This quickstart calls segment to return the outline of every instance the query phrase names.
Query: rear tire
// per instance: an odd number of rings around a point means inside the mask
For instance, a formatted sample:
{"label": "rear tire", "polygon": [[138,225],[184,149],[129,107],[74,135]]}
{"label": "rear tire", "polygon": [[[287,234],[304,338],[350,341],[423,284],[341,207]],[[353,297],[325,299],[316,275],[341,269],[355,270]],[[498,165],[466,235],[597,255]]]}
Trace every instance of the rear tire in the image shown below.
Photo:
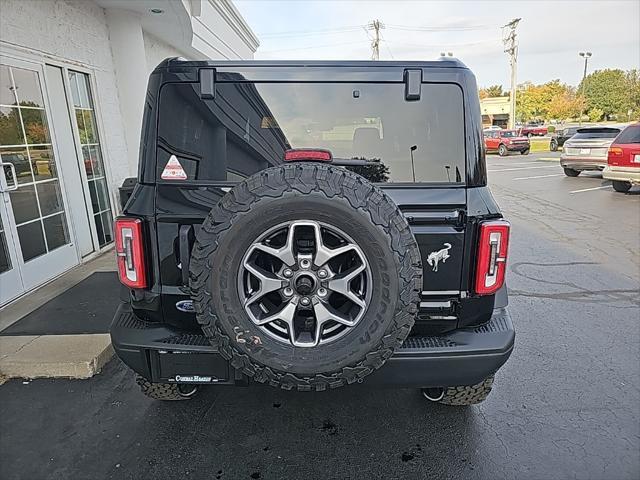
{"label": "rear tire", "polygon": [[612,181],[612,185],[614,190],[617,192],[624,193],[628,192],[631,188],[631,186],[632,186],[630,182],[618,181]]}
{"label": "rear tire", "polygon": [[184,385],[164,383],[153,383],[138,374],[136,377],[136,382],[144,395],[155,400],[170,401],[188,400],[196,394],[199,388],[197,385]]}
{"label": "rear tire", "polygon": [[556,141],[552,140],[550,143],[550,151],[555,152],[558,150],[558,143]]}
{"label": "rear tire", "polygon": [[564,171],[565,175],[569,177],[576,177],[581,173],[579,172],[581,171],[570,168],[566,168],[565,166]]}
{"label": "rear tire", "polygon": [[508,155],[508,151],[505,145],[504,144],[500,144],[498,148],[498,152],[499,156],[503,156],[503,157]]}
{"label": "rear tire", "polygon": [[436,395],[435,389],[423,389],[422,392],[425,397],[433,402],[451,406],[467,406],[481,403],[487,398],[491,391],[494,380],[494,375],[491,375],[475,385],[467,386],[448,387],[441,391]]}
{"label": "rear tire", "polygon": [[520,152],[522,156],[523,155],[528,155],[530,153],[530,149],[525,149],[527,150],[524,150]]}

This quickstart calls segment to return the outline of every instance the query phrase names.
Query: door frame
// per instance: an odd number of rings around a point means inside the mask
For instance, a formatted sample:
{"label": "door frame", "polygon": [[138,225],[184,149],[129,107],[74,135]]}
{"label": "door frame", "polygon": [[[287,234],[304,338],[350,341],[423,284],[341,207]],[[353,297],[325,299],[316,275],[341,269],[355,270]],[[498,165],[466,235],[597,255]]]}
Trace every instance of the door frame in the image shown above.
{"label": "door frame", "polygon": [[[74,139],[74,148],[76,152],[76,162],[79,170],[82,183],[85,208],[90,227],[94,249],[92,253],[82,257],[75,242],[74,242],[81,264],[113,248],[113,242],[101,247],[99,245],[93,211],[91,205],[91,199],[88,187],[88,180],[83,165],[83,158],[80,143],[80,138],[76,122],[73,119],[74,112],[68,75],[69,70],[88,74],[94,108],[94,113],[97,131],[100,142],[100,152],[102,156],[108,195],[111,206],[113,217],[117,216],[120,206],[113,188],[110,156],[105,143],[106,138],[101,105],[98,90],[96,70],[93,66],[79,62],[69,60],[25,47],[17,46],[10,46],[0,42],[0,56],[30,63],[38,64],[41,68],[43,79],[43,89],[46,93],[48,106],[48,98],[46,64],[58,67],[62,70],[68,115]],[[71,223],[68,228],[72,230],[76,227]]]}
{"label": "door frame", "polygon": [[[19,239],[15,219],[12,208],[4,208],[7,215],[8,225],[4,225],[5,235],[9,232],[11,236],[14,249],[14,258],[18,260],[14,268],[19,269],[19,276],[21,280],[22,287],[17,295],[7,299],[7,303],[47,282],[79,264],[80,258],[75,238],[75,232],[69,214],[69,200],[67,196],[64,177],[59,170],[57,179],[60,189],[61,199],[69,237],[69,243],[61,246],[38,257],[25,262],[19,245]],[[0,49],[0,59],[10,66],[34,71],[38,74],[42,91],[44,112],[49,132],[51,143],[51,149],[56,160],[56,167],[60,165],[61,160],[58,141],[51,115],[51,104],[46,82],[44,63],[33,61],[7,54],[4,49]],[[42,265],[42,261],[46,256],[46,264],[52,266],[51,270],[54,274],[41,277],[36,273]],[[5,178],[4,185],[8,184]],[[7,191],[2,194],[9,195]],[[72,251],[73,255],[67,257]]]}

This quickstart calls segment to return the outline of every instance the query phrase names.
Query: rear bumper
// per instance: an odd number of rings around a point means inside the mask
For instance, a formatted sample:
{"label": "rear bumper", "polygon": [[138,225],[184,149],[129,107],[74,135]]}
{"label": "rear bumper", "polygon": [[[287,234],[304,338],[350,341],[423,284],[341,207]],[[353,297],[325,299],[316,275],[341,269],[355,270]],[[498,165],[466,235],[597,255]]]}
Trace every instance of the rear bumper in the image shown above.
{"label": "rear bumper", "polygon": [[634,185],[640,185],[640,167],[625,167],[607,166],[603,171],[603,178],[608,180],[628,182]]}
{"label": "rear bumper", "polygon": [[[469,385],[477,383],[499,369],[510,356],[514,346],[515,332],[508,310],[496,309],[488,324],[478,327],[457,330],[446,335],[429,337],[410,337],[380,369],[364,380],[365,385],[403,387],[431,387]],[[184,383],[201,383],[225,385],[247,385],[250,379],[231,367],[214,346],[201,334],[180,331],[172,327],[144,322],[135,316],[128,305],[123,303],[118,308],[111,327],[111,340],[116,353],[131,369],[153,382]]]}
{"label": "rear bumper", "polygon": [[560,163],[563,168],[570,168],[578,170],[603,170],[607,165],[607,159],[595,159],[592,157],[587,157],[571,156],[569,157],[561,156]]}

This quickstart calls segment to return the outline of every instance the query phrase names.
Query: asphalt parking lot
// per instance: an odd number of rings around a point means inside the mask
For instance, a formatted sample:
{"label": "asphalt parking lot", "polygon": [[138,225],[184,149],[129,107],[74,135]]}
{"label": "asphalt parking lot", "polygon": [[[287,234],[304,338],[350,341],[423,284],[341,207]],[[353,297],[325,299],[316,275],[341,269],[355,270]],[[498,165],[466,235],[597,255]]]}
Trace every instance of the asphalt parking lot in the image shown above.
{"label": "asphalt parking lot", "polygon": [[554,154],[547,153],[488,158],[489,179],[495,196],[513,226],[509,278],[511,311],[517,331],[516,348],[509,362],[497,375],[493,394],[480,406],[459,409],[427,403],[415,390],[372,390],[362,386],[318,394],[283,392],[266,387],[210,389],[188,402],[164,403],[151,401],[139,393],[130,373],[115,359],[99,375],[88,381],[38,380],[27,383],[15,379],[0,387],[0,453],[0,477],[4,479],[183,478],[232,479],[462,478],[479,479],[513,478],[528,479],[634,479],[640,476],[640,198],[637,188],[631,194],[618,194],[597,174],[583,174],[576,178],[564,177]]}

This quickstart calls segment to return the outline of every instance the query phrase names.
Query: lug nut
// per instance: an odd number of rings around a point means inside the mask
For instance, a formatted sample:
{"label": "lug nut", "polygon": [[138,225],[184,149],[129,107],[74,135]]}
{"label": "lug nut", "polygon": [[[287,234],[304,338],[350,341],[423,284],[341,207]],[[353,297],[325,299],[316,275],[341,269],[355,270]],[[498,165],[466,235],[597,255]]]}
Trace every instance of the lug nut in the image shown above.
{"label": "lug nut", "polygon": [[319,295],[317,296],[323,297],[327,295],[327,290],[324,288],[319,288],[317,294]]}
{"label": "lug nut", "polygon": [[310,299],[307,297],[302,297],[300,300],[301,305],[306,306],[310,305]]}
{"label": "lug nut", "polygon": [[318,277],[321,278],[326,278],[327,276],[327,271],[323,269],[322,269],[318,271]]}
{"label": "lug nut", "polygon": [[302,260],[301,260],[300,264],[302,268],[306,268],[305,269],[310,267],[310,261],[308,259],[304,259]]}
{"label": "lug nut", "polygon": [[292,294],[294,293],[292,288],[288,287],[287,286],[284,290],[284,295],[289,297],[290,296],[294,295]]}
{"label": "lug nut", "polygon": [[283,271],[283,273],[284,277],[289,278],[293,276],[293,271],[291,269],[287,268]]}

